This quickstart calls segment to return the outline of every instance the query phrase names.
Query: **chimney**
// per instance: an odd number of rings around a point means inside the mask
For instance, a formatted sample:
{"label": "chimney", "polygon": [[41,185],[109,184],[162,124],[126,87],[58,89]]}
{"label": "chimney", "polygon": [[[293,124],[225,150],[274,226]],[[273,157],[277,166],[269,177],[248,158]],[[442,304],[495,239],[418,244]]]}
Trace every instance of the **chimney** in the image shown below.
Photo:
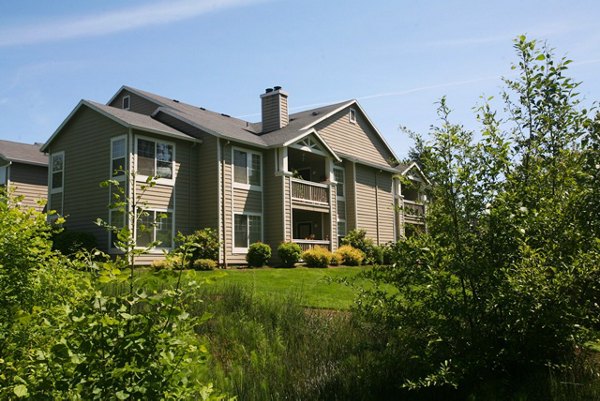
{"label": "chimney", "polygon": [[264,94],[261,95],[262,115],[262,133],[266,133],[272,131],[283,128],[289,123],[288,104],[288,94],[282,90],[281,86],[276,86],[273,88],[267,88]]}

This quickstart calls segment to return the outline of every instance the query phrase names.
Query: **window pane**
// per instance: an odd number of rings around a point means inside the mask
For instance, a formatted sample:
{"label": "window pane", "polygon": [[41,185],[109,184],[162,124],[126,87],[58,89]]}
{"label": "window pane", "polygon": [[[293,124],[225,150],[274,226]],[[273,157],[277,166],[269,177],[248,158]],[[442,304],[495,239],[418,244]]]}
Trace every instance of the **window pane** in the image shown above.
{"label": "window pane", "polygon": [[246,248],[248,245],[248,235],[247,220],[247,216],[243,215],[235,215],[234,218],[235,219],[234,224],[234,247],[241,248]]}
{"label": "window pane", "polygon": [[169,179],[173,177],[173,146],[169,144],[157,143],[157,169],[156,176],[164,178],[169,178]]}
{"label": "window pane", "polygon": [[262,241],[261,216],[248,216],[249,226],[249,236],[250,244],[257,242]]}
{"label": "window pane", "polygon": [[252,158],[251,167],[249,174],[250,174],[249,180],[251,185],[261,186],[261,159],[260,155],[252,154]]}
{"label": "window pane", "polygon": [[52,171],[55,172],[62,171],[63,169],[63,162],[64,164],[63,154],[58,154],[60,155],[53,155],[52,158]]}
{"label": "window pane", "polygon": [[339,197],[343,197],[345,196],[344,187],[344,170],[335,168],[337,169],[334,169],[334,178],[337,183],[336,190],[338,198]]}
{"label": "window pane", "polygon": [[248,183],[247,172],[247,153],[242,151],[234,150],[234,182],[246,184]]}
{"label": "window pane", "polygon": [[142,247],[149,245],[152,241],[154,228],[153,226],[154,218],[154,212],[150,211],[147,211],[142,213],[139,217],[136,222],[136,245]]}
{"label": "window pane", "polygon": [[112,157],[113,159],[118,158],[124,158],[125,156],[125,139],[123,138],[124,139],[120,139],[112,141]]}
{"label": "window pane", "polygon": [[6,166],[2,166],[4,167],[0,167],[0,185],[5,185],[6,183],[6,174],[7,170]]}
{"label": "window pane", "polygon": [[346,234],[346,222],[344,221],[338,221],[338,236],[345,236]]}
{"label": "window pane", "polygon": [[63,174],[61,170],[60,172],[56,172],[52,174],[52,189],[62,188],[63,180]]}
{"label": "window pane", "polygon": [[112,173],[113,177],[115,176],[119,176],[124,175],[125,165],[125,158],[123,157],[124,158],[113,159],[112,162]]}
{"label": "window pane", "polygon": [[346,216],[346,212],[345,203],[346,202],[338,200],[337,203],[337,211],[338,219],[340,219],[345,220]]}
{"label": "window pane", "polygon": [[154,142],[141,139],[138,139],[138,173],[145,175],[151,176],[155,174],[154,170],[155,156],[155,144]]}
{"label": "window pane", "polygon": [[156,240],[161,242],[160,247],[171,248],[172,246],[172,236],[173,218],[172,213],[162,212],[157,212]]}

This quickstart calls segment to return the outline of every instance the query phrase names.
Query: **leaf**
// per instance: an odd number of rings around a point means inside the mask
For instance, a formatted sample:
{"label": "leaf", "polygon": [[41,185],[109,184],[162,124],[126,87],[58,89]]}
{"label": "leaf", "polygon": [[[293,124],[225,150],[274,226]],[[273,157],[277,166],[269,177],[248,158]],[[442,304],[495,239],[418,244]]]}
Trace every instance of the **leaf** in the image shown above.
{"label": "leaf", "polygon": [[26,385],[20,384],[18,385],[16,385],[13,390],[14,393],[17,397],[22,398],[28,397],[28,390]]}
{"label": "leaf", "polygon": [[541,61],[546,59],[545,55],[543,54],[539,54],[536,58],[535,60]]}
{"label": "leaf", "polygon": [[120,400],[124,400],[128,398],[129,398],[129,394],[124,392],[124,391],[121,390],[115,393],[116,397]]}

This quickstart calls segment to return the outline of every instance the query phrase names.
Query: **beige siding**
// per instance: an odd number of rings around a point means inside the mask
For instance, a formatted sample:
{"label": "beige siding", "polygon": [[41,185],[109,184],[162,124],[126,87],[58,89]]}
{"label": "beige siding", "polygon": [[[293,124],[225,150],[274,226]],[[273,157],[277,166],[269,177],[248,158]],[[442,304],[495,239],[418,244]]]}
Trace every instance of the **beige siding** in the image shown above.
{"label": "beige siding", "polygon": [[364,116],[356,108],[356,123],[349,122],[349,108],[346,108],[316,126],[317,131],[334,151],[343,155],[349,155],[368,162],[385,166],[390,166],[390,161],[393,156],[387,149],[384,143],[370,125]]}
{"label": "beige siding", "polygon": [[234,213],[247,212],[262,213],[262,192],[258,191],[248,190],[238,188],[234,188]]}
{"label": "beige siding", "polygon": [[96,236],[99,247],[106,250],[108,237],[105,230],[93,223],[98,217],[108,221],[107,206],[109,202],[109,195],[108,188],[101,188],[99,184],[109,178],[110,170],[110,138],[127,134],[127,129],[86,107],[81,107],[48,148],[49,153],[65,151],[64,190],[64,202],[63,213],[66,217],[66,227],[72,230],[89,232]]}
{"label": "beige siding", "polygon": [[368,236],[374,239],[379,245],[394,240],[394,215],[391,174],[358,164],[356,164],[356,197],[357,209],[356,207],[357,221],[356,228],[365,229]]}
{"label": "beige siding", "polygon": [[142,114],[151,115],[160,105],[157,104],[135,94],[133,94],[125,90],[124,90],[108,105],[118,108],[122,108],[122,102],[124,97],[128,95],[130,96],[130,106],[129,110],[138,113]]}
{"label": "beige siding", "polygon": [[145,209],[159,210],[174,209],[175,197],[175,186],[158,184],[152,187],[147,186],[144,183],[138,182],[136,186],[136,191],[135,195],[139,206]]}
{"label": "beige siding", "polygon": [[347,232],[357,227],[357,223],[356,218],[357,212],[355,198],[356,200],[356,174],[355,163],[344,161],[345,172],[346,176],[345,186],[346,196],[346,212]]}
{"label": "beige siding", "polygon": [[20,204],[26,207],[32,207],[39,211],[43,210],[44,206],[39,204],[38,201],[47,199],[47,183],[48,178],[47,167],[43,166],[37,166],[19,163],[14,162],[9,168],[9,177],[10,183],[15,195],[24,197]]}
{"label": "beige siding", "polygon": [[284,225],[285,241],[291,241],[293,234],[292,206],[291,189],[292,184],[291,177],[287,176],[289,177],[284,177],[284,186],[283,190],[284,200]]}

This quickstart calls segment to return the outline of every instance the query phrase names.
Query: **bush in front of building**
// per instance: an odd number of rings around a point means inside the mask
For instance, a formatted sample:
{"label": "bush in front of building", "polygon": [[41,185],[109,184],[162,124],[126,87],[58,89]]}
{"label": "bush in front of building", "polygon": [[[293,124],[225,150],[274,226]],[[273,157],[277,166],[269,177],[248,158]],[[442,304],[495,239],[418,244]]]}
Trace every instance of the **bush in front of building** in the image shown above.
{"label": "bush in front of building", "polygon": [[200,259],[209,259],[214,261],[218,261],[220,244],[217,231],[211,228],[204,228],[186,236],[184,236],[180,242],[180,249],[186,244],[191,251],[191,255],[189,257],[190,262]]}
{"label": "bush in front of building", "polygon": [[198,270],[205,271],[215,270],[218,267],[217,262],[211,259],[198,259],[193,262],[193,266],[194,270]]}
{"label": "bush in front of building", "polygon": [[353,247],[349,245],[342,245],[335,253],[343,265],[352,266],[360,266],[365,258],[364,253],[360,250]]}
{"label": "bush in front of building", "polygon": [[55,234],[52,239],[53,244],[52,248],[59,251],[64,255],[72,255],[79,251],[84,250],[90,251],[97,247],[97,241],[94,235],[85,232],[75,231],[65,229],[62,231]]}
{"label": "bush in front of building", "polygon": [[324,268],[328,267],[331,261],[332,257],[332,253],[327,249],[322,247],[317,246],[312,249],[306,251],[302,254],[302,258],[305,263],[307,267],[311,267]]}
{"label": "bush in front of building", "polygon": [[261,267],[266,265],[271,257],[272,253],[271,247],[267,244],[257,242],[250,245],[246,258],[249,267]]}
{"label": "bush in front of building", "polygon": [[374,244],[373,239],[366,236],[366,230],[362,229],[355,229],[348,232],[345,237],[341,241],[342,245],[349,245],[362,251],[365,256],[363,262],[365,265],[380,264],[384,263],[384,253],[382,248]]}
{"label": "bush in front of building", "polygon": [[301,246],[296,243],[290,242],[282,242],[277,249],[277,253],[281,261],[282,266],[287,267],[294,267],[295,263],[299,262],[302,252]]}

